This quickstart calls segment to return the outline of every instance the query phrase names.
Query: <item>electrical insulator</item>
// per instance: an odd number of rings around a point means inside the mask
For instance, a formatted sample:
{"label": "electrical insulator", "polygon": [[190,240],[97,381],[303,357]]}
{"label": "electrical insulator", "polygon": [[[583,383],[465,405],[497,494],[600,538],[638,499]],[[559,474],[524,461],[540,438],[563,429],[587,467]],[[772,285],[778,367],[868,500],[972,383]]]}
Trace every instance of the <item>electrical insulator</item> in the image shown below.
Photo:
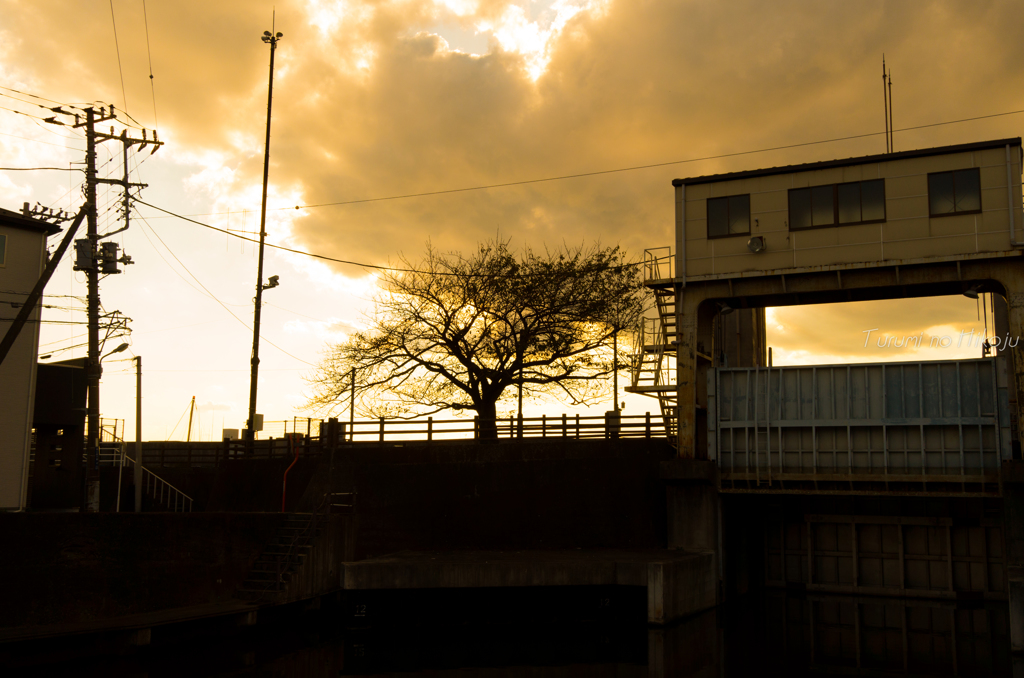
{"label": "electrical insulator", "polygon": [[115,242],[101,242],[100,263],[100,272],[106,274],[115,274],[120,273],[118,266],[118,253],[119,245]]}
{"label": "electrical insulator", "polygon": [[93,259],[93,251],[92,242],[88,239],[75,240],[75,247],[76,257],[73,269],[77,271],[85,271],[95,269],[95,263]]}

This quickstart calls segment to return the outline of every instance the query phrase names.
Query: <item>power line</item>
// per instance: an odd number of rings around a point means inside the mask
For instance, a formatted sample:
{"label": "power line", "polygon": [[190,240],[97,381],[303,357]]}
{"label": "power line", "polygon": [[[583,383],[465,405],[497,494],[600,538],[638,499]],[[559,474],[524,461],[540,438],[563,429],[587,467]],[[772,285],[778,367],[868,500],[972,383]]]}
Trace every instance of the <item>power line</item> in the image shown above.
{"label": "power line", "polygon": [[[0,132],[1,135],[28,141],[54,146],[59,148],[63,148],[69,150],[82,151],[85,149],[70,148],[65,145],[55,143],[7,133]],[[77,140],[81,139],[78,137],[66,137],[59,135],[63,138]],[[50,133],[54,130],[46,128]]]}
{"label": "power line", "polygon": [[33,106],[36,106],[45,110],[49,112],[50,107],[42,104],[24,99],[0,92],[0,96],[1,96]]}
{"label": "power line", "polygon": [[128,108],[127,103],[122,66],[120,57],[116,26],[116,22],[114,14],[113,0],[109,0],[114,38],[118,64],[124,104],[124,109],[126,113]]}
{"label": "power line", "polygon": [[[885,134],[885,132],[872,132],[820,140],[742,151],[634,166],[532,179],[458,188],[343,201],[269,208],[276,211],[307,209],[358,204],[415,198],[508,187],[633,171],[735,157],[871,137]],[[1024,109],[900,128],[894,131],[904,132],[1024,113]],[[237,211],[194,214],[190,216],[216,216],[233,214]],[[332,261],[374,268],[393,269],[337,260]],[[186,217],[143,203],[165,212],[170,216],[190,220]],[[214,228],[199,222],[193,222],[210,228]]]}
{"label": "power line", "polygon": [[30,171],[45,170],[68,171],[85,171],[79,168],[46,167],[17,168],[15,167],[0,167],[0,171]]}
{"label": "power line", "polygon": [[0,109],[6,110],[17,114],[36,119],[41,121],[44,120],[42,117],[37,116],[27,113],[6,107],[0,105]]}
{"label": "power line", "polygon": [[[417,272],[411,269],[400,269],[389,267],[344,260],[307,252],[274,244],[267,242],[264,246],[332,262],[374,269],[404,272]],[[146,202],[140,199],[136,199],[137,203],[150,207],[166,214],[215,231],[250,242],[258,244],[259,240],[246,237],[230,230],[221,229],[173,212]]]}
{"label": "power line", "polygon": [[[208,295],[226,310],[229,314],[250,331],[253,329],[230,310],[227,305],[222,302],[188,269],[166,244],[160,237],[158,233],[143,219],[143,221],[157,239],[186,272],[205,290]],[[315,365],[295,356],[287,351],[268,340],[263,339],[269,344],[283,353],[296,360],[305,364],[315,367]]]}
{"label": "power line", "polygon": [[[808,146],[870,137],[884,134],[884,132],[874,132],[822,140],[797,143],[752,150],[727,153],[703,157],[603,170],[486,185],[374,198],[296,206],[293,209],[337,206],[431,196],[539,183],[655,168],[717,159],[721,159]],[[1024,113],[1024,109],[955,120],[907,127],[895,131],[911,131],[945,125]]]}
{"label": "power line", "polygon": [[158,121],[156,105],[154,80],[150,44],[148,29],[148,18],[146,10],[146,2],[143,0],[144,20],[147,49],[147,53],[149,68],[149,78],[151,86],[152,99],[153,103],[154,121],[154,129],[158,127]]}
{"label": "power line", "polygon": [[25,92],[19,91],[19,90],[3,86],[0,86],[0,90],[1,89],[13,92],[45,101],[62,106],[72,106],[66,103],[57,101],[50,99],[37,95]]}

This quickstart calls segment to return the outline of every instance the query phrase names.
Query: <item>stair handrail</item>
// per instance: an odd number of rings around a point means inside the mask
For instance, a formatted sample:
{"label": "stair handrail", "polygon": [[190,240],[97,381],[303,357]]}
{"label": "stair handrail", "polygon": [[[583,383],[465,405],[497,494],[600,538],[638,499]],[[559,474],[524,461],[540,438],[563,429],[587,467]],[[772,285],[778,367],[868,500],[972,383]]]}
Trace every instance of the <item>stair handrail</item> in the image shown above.
{"label": "stair handrail", "polygon": [[669,246],[653,248],[645,249],[643,261],[644,267],[644,282],[652,280],[662,280],[672,278],[672,271],[673,255]]}
{"label": "stair handrail", "polygon": [[[330,512],[330,493],[325,493],[319,504],[313,508],[310,520],[302,531],[293,536],[286,552],[277,556],[276,561],[276,574],[275,583],[283,585],[284,566],[291,561],[296,547],[299,542],[306,534],[311,532],[309,540],[310,551],[317,536],[317,516],[321,508],[325,509],[325,514]],[[268,585],[257,600],[261,600],[269,589]]]}
{"label": "stair handrail", "polygon": [[[150,477],[154,481],[153,486],[156,487],[155,482],[159,482],[178,495],[182,498],[182,512],[191,512],[193,502],[193,498],[159,476],[143,465],[141,465],[142,471]],[[178,497],[175,496],[172,510],[178,512]],[[132,464],[137,463],[133,458],[125,454],[124,459]],[[168,493],[168,500],[164,502],[166,506],[171,507],[169,501],[170,493]],[[144,479],[144,486],[148,483]],[[153,496],[157,501],[161,500]],[[188,508],[186,510],[186,499]]]}

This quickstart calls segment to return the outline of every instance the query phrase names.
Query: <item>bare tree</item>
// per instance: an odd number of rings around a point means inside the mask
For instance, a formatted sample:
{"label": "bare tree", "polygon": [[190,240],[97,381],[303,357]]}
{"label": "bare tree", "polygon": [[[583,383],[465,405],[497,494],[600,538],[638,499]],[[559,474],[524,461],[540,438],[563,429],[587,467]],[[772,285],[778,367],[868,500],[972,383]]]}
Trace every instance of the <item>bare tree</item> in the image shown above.
{"label": "bare tree", "polygon": [[646,296],[635,265],[627,263],[620,248],[578,247],[540,254],[526,248],[518,257],[509,250],[507,240],[482,244],[470,257],[457,253],[439,253],[428,245],[425,258],[415,266],[403,257],[401,269],[385,272],[368,328],[329,348],[316,373],[308,379],[314,394],[309,404],[328,410],[347,402],[350,370],[355,369],[355,386],[361,407],[378,416],[410,413],[429,414],[444,410],[473,411],[478,415],[482,439],[496,439],[497,404],[510,386],[522,385],[528,395],[551,393],[574,404],[588,404],[607,394],[607,379],[618,362],[611,352],[613,335],[638,325]]}

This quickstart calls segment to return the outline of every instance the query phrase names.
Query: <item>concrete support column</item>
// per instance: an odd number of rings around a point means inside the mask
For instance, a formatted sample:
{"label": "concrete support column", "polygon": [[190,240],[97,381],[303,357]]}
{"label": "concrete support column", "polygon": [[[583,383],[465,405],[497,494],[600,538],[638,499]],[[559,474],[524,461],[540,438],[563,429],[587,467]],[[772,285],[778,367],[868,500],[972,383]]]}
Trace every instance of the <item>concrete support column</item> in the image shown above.
{"label": "concrete support column", "polygon": [[1010,631],[1011,651],[1018,653],[1024,652],[1024,462],[1013,461],[1002,464],[1002,475],[1004,514],[1003,518],[1009,600]]}
{"label": "concrete support column", "polygon": [[676,337],[677,433],[677,453],[680,458],[689,459],[695,458],[696,425],[696,365],[698,319],[696,311],[700,299],[680,286],[676,288]]}
{"label": "concrete support column", "polygon": [[667,502],[667,548],[697,553],[710,553],[714,556],[713,577],[719,590],[722,571],[721,530],[721,507],[719,491],[719,471],[716,463],[712,461],[678,459],[662,463],[660,476],[666,482]]}
{"label": "concrete support column", "polygon": [[1024,370],[1024,283],[1019,276],[1014,276],[1012,287],[1005,279],[1008,319],[1008,328],[1011,359],[1011,364],[1006,366],[1012,370],[1010,402],[1016,405],[1015,411],[1011,412],[1012,424],[1015,435],[1019,440],[1019,424],[1024,414]]}

